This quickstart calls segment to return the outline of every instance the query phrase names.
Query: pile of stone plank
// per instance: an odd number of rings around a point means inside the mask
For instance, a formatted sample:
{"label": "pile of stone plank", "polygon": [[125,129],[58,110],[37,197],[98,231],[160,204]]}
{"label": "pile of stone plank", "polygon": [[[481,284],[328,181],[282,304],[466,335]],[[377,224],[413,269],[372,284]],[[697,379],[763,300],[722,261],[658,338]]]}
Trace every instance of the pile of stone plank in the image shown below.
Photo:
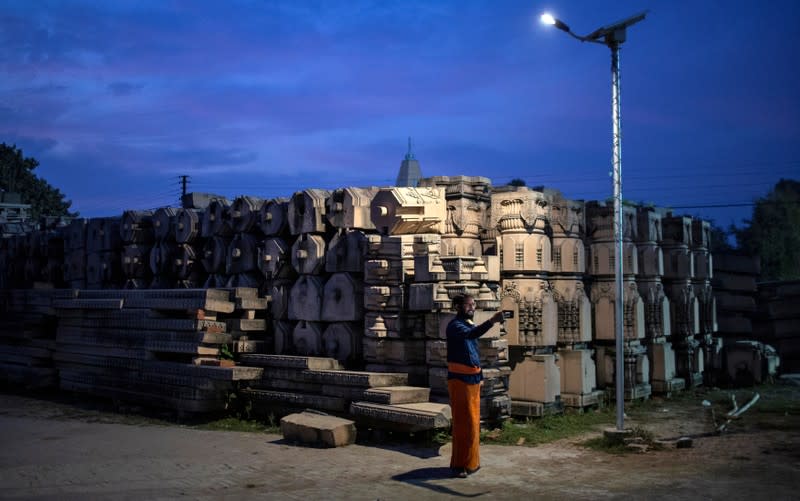
{"label": "pile of stone plank", "polygon": [[780,363],[782,372],[797,372],[800,368],[800,308],[800,281],[763,282],[758,284],[758,314],[754,327],[757,339],[774,347],[781,355]]}
{"label": "pile of stone plank", "polygon": [[261,379],[251,381],[239,393],[257,415],[283,415],[307,409],[320,411],[349,418],[370,427],[403,431],[415,431],[445,428],[450,425],[450,410],[449,405],[429,402],[430,388],[408,386],[408,374],[399,373],[344,370],[338,361],[332,358],[279,355],[245,354],[240,357],[240,362],[245,365],[262,368],[263,372]]}
{"label": "pile of stone plank", "polygon": [[221,367],[220,355],[232,341],[227,325],[218,315],[233,313],[245,298],[236,298],[236,291],[209,289],[179,289],[173,290],[64,290],[54,297],[53,305],[58,315],[55,359],[62,389],[172,409],[181,413],[208,412],[224,409],[236,381],[259,376],[261,371],[253,368]]}
{"label": "pile of stone plank", "polygon": [[714,277],[712,281],[717,310],[718,335],[728,344],[736,340],[744,340],[753,339],[753,326],[752,321],[757,309],[756,303],[757,281],[760,271],[760,262],[757,257],[728,254],[715,254],[714,259]]}
{"label": "pile of stone plank", "polygon": [[0,381],[24,388],[40,388],[55,387],[57,383],[57,372],[53,365],[53,352],[55,345],[55,332],[56,320],[51,306],[51,296],[57,291],[50,289],[17,290],[0,290],[0,367]]}

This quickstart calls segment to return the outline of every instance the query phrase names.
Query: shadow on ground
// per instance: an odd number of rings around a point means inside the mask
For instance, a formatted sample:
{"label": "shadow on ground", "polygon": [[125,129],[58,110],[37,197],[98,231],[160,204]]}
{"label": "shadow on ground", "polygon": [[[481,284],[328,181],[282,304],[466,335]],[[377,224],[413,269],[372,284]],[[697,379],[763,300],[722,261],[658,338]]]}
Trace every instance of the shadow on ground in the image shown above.
{"label": "shadow on ground", "polygon": [[[448,467],[429,467],[427,468],[421,468],[391,477],[393,480],[409,484],[428,489],[435,492],[451,496],[458,497],[472,498],[490,494],[489,491],[477,493],[462,493],[457,490],[441,484],[432,482],[445,479],[452,479],[452,470]],[[469,481],[464,479],[453,479],[453,482],[464,482]]]}

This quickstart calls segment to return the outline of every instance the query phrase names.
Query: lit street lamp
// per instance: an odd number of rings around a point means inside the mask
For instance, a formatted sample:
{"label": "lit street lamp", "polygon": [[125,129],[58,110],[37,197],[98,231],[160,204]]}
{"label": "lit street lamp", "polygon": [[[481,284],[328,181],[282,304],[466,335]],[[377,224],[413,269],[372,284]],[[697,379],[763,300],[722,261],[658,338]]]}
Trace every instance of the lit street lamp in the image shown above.
{"label": "lit street lamp", "polygon": [[624,427],[624,368],[623,345],[623,305],[624,301],[622,280],[623,274],[623,227],[621,181],[621,139],[620,112],[619,47],[626,39],[626,29],[645,18],[647,11],[640,13],[610,25],[604,26],[585,36],[579,36],[572,32],[568,25],[547,13],[542,14],[541,21],[546,24],[554,26],[582,42],[592,42],[606,45],[611,49],[612,97],[612,120],[613,134],[612,157],[612,176],[613,182],[615,257],[615,278],[616,300],[615,307],[616,375],[615,379],[616,391],[617,430],[622,431]]}

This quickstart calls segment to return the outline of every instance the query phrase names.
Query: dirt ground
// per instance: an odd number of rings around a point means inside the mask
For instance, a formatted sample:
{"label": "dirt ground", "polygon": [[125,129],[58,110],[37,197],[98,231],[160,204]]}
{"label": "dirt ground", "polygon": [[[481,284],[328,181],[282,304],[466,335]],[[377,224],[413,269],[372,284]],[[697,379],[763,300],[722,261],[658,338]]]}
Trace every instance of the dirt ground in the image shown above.
{"label": "dirt ground", "polygon": [[658,438],[694,437],[692,448],[672,448],[620,455],[591,450],[581,444],[597,433],[534,447],[485,444],[481,447],[482,469],[467,479],[449,478],[449,444],[439,448],[412,443],[358,444],[336,449],[317,449],[287,444],[280,435],[202,430],[56,399],[0,393],[0,499],[281,499],[416,500],[452,498],[519,499],[535,496],[540,499],[799,499],[800,482],[800,386],[790,381],[759,389],[762,398],[722,435],[706,435],[711,426],[698,402],[687,398],[656,400],[644,410],[631,408],[625,426],[647,428]]}

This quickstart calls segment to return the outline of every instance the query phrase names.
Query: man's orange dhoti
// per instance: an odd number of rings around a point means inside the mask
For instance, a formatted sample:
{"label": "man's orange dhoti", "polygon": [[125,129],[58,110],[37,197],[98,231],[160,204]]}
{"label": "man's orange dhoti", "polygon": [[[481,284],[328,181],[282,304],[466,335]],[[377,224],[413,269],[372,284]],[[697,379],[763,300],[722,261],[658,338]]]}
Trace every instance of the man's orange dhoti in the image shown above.
{"label": "man's orange dhoti", "polygon": [[480,441],[480,390],[481,384],[469,384],[457,379],[448,379],[448,386],[452,416],[452,452],[450,466],[452,468],[473,471],[480,467],[479,447]]}

